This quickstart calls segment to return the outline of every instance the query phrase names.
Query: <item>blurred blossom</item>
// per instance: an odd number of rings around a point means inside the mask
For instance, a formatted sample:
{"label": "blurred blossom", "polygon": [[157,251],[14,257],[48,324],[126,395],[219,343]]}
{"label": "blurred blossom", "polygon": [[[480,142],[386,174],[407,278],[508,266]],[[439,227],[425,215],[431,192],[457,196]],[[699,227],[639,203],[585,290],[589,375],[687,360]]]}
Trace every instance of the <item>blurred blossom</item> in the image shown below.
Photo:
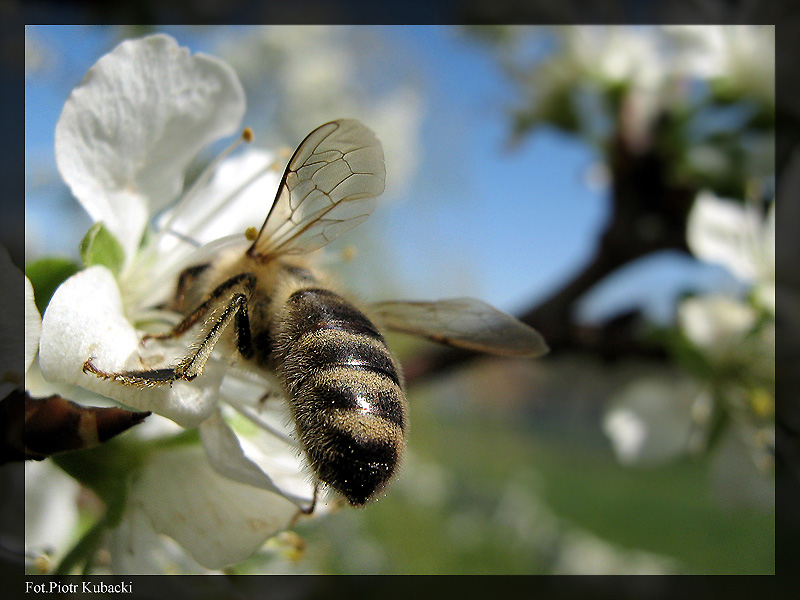
{"label": "blurred blossom", "polygon": [[658,46],[658,41],[649,30],[625,27],[567,27],[562,30],[564,49],[563,59],[576,75],[587,75],[606,84],[625,84],[644,89],[656,89],[661,85],[666,73],[666,66]]}
{"label": "blurred blossom", "polygon": [[566,575],[605,575],[609,574],[626,575],[667,574],[676,572],[677,564],[669,558],[642,551],[629,551],[615,546],[587,532],[576,530],[567,533],[564,537],[562,550],[553,569],[553,574]]}
{"label": "blurred blossom", "polygon": [[745,342],[756,323],[756,313],[751,307],[744,303],[728,296],[709,295],[689,298],[680,303],[678,310],[678,320],[680,328],[691,342],[713,361],[717,363],[727,362],[736,363],[748,356],[749,350]]}
{"label": "blurred blossom", "polygon": [[[769,178],[774,171],[774,80],[775,60],[773,27],[738,27],[575,26],[555,28],[510,27],[508,38],[517,44],[498,44],[506,70],[522,92],[521,103],[514,109],[515,131],[517,138],[542,125],[552,125],[593,145],[611,165],[609,140],[616,139],[635,153],[654,152],[666,162],[668,180],[696,186],[708,186],[730,193],[743,188],[748,178]],[[532,61],[524,43],[532,38],[540,41],[539,57]]]}
{"label": "blurred blossom", "polygon": [[728,96],[742,96],[752,98],[769,106],[775,106],[775,25],[761,26],[732,25],[728,26],[701,26],[667,26],[666,31],[674,38],[676,49],[676,63],[689,74],[711,80]]}
{"label": "blurred blossom", "polygon": [[[672,67],[662,49],[662,42],[657,29],[644,27],[598,26],[557,28],[557,51],[536,64],[524,77],[526,89],[532,96],[532,107],[523,109],[531,121],[550,122],[569,131],[581,131],[598,144],[610,133],[597,114],[579,110],[580,97],[587,93],[611,94],[621,98],[625,109],[619,114],[604,115],[612,120],[623,118],[623,133],[634,146],[646,143],[646,137],[663,105],[673,102],[676,97],[672,79]],[[615,109],[602,100],[598,108],[602,110]],[[524,65],[515,68],[527,69]]]}
{"label": "blurred blossom", "polygon": [[[252,202],[252,195],[271,198],[279,183],[272,156],[260,150],[226,159],[227,151],[186,188],[185,171],[197,152],[211,141],[236,130],[244,112],[244,94],[233,69],[218,59],[181,48],[168,36],[158,35],[124,42],[97,62],[67,101],[56,129],[56,156],[62,176],[95,223],[81,250],[87,267],[59,285],[43,315],[38,363],[40,391],[66,391],[65,396],[78,401],[90,391],[155,414],[129,434],[148,451],[130,476],[122,522],[115,524],[112,547],[126,554],[112,557],[111,564],[125,573],[150,572],[170,564],[200,565],[214,570],[251,556],[269,537],[289,527],[301,507],[310,504],[315,489],[287,425],[287,415],[260,402],[265,390],[275,386],[257,373],[231,368],[226,358],[213,356],[198,379],[145,389],[124,386],[83,372],[84,361],[95,356],[99,368],[112,372],[172,364],[186,351],[181,343],[153,340],[142,348],[141,337],[155,322],[175,322],[175,315],[151,307],[164,300],[176,275],[187,266],[200,263],[224,243],[245,246],[244,227],[262,224],[264,202]],[[164,535],[174,539],[191,557],[184,561],[165,558]],[[163,443],[183,430],[197,428],[200,441],[172,447]],[[153,218],[172,200],[176,203],[159,216],[159,232],[151,230]],[[150,529],[132,525],[147,522]]]}
{"label": "blurred blossom", "polygon": [[619,394],[611,404],[604,420],[604,427],[621,461],[628,464],[648,462],[654,458],[665,459],[693,450],[703,450],[712,424],[719,414],[728,416],[730,426],[750,450],[752,462],[765,474],[771,471],[774,441],[775,330],[775,202],[771,205],[765,218],[753,207],[722,199],[709,192],[701,192],[697,198],[688,219],[687,242],[697,259],[720,264],[748,285],[749,297],[745,299],[732,295],[712,294],[688,297],[678,304],[676,326],[684,346],[678,355],[685,368],[697,378],[686,386],[668,382],[640,381]]}
{"label": "blurred blossom", "polygon": [[698,435],[707,425],[707,417],[702,410],[692,410],[696,406],[702,405],[706,400],[704,393],[698,384],[689,378],[683,378],[677,382],[672,378],[654,378],[636,380],[616,395],[603,420],[603,429],[610,439],[618,459],[625,465],[656,465],[684,455],[699,442]]}
{"label": "blurred blossom", "polygon": [[407,448],[397,480],[397,487],[419,504],[430,510],[444,507],[450,498],[448,492],[453,484],[453,475],[440,464],[433,462],[422,462],[413,451]]}
{"label": "blurred blossom", "polygon": [[[530,472],[520,472],[501,491],[499,503],[491,521],[483,523],[468,511],[455,514],[448,522],[449,531],[462,526],[466,532],[479,532],[481,525],[489,528],[489,534],[502,541],[503,547],[522,553],[534,549],[537,556],[549,565],[548,572],[554,574],[583,574],[608,575],[631,574],[663,574],[679,572],[680,566],[674,559],[644,551],[624,548],[600,538],[560,517],[546,505],[539,493],[533,493],[530,488]],[[470,517],[475,522],[470,526],[466,519]]]}
{"label": "blurred blossom", "polygon": [[720,264],[745,282],[754,286],[754,293],[759,304],[774,313],[775,307],[775,201],[771,203],[766,217],[761,216],[755,206],[746,205],[718,197],[709,191],[699,193],[689,216],[687,227],[687,242],[694,255],[701,260]]}

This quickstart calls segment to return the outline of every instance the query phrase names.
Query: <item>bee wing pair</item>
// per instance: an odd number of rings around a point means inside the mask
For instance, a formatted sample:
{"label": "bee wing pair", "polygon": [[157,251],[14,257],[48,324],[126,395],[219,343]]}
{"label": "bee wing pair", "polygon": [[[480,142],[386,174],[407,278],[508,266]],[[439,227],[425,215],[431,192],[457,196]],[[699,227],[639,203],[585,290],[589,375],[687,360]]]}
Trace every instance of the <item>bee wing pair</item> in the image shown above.
{"label": "bee wing pair", "polygon": [[[257,237],[248,251],[248,256],[265,261],[280,255],[308,253],[323,247],[368,218],[385,186],[385,167],[382,147],[372,131],[357,120],[343,119],[324,124],[309,134],[298,147],[287,166],[273,204]],[[479,351],[509,356],[539,356],[547,352],[547,346],[541,335],[531,327],[479,300],[468,298],[460,298],[429,302],[384,301],[373,306],[374,312],[388,329],[421,336],[438,342]]]}

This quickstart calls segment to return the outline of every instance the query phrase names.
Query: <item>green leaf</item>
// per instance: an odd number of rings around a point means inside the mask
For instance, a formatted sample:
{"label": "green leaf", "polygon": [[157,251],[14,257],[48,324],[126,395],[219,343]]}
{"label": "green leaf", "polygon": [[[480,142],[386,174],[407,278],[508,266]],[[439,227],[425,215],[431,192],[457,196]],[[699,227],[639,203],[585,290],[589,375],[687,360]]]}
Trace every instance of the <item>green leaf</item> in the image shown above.
{"label": "green leaf", "polygon": [[101,265],[106,267],[116,276],[121,270],[125,257],[123,249],[116,237],[108,230],[102,222],[96,222],[89,230],[80,243],[80,253],[85,266]]}
{"label": "green leaf", "polygon": [[71,260],[62,258],[45,258],[25,266],[25,273],[34,288],[36,306],[40,313],[43,314],[53,294],[60,284],[80,270],[80,266]]}

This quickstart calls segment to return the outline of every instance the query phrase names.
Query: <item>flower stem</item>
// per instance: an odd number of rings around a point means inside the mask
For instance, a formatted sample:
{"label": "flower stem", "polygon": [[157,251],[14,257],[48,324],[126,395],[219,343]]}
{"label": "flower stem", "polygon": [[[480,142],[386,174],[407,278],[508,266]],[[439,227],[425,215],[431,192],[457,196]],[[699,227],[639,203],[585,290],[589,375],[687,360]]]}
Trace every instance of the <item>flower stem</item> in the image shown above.
{"label": "flower stem", "polygon": [[95,553],[105,534],[108,524],[107,518],[104,516],[97,521],[81,538],[72,549],[62,560],[53,573],[56,575],[68,575],[77,564],[83,563],[85,566],[83,573],[85,575],[91,566]]}

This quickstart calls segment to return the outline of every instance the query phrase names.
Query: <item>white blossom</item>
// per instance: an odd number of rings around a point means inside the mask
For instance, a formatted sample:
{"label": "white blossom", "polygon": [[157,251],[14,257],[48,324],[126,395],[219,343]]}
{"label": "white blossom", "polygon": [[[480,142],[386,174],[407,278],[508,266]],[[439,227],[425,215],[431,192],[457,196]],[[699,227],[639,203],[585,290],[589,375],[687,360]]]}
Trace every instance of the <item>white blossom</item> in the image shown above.
{"label": "white blossom", "polygon": [[618,394],[609,406],[603,425],[620,461],[625,464],[643,464],[661,461],[704,448],[713,411],[720,408],[732,415],[734,425],[752,451],[755,461],[763,471],[769,444],[762,439],[775,430],[771,424],[759,421],[774,403],[774,373],[775,365],[774,320],[763,318],[764,314],[775,315],[775,206],[773,202],[765,219],[752,207],[719,198],[708,191],[698,195],[688,219],[687,242],[697,259],[722,265],[751,288],[753,303],[737,296],[718,293],[693,296],[682,300],[677,307],[676,327],[704,363],[705,378],[678,383],[653,378],[636,381]]}
{"label": "white blossom", "polygon": [[[269,101],[254,110],[263,110],[265,117],[279,122],[282,131],[272,137],[281,139],[302,136],[307,132],[309,121],[321,123],[352,114],[370,124],[383,144],[387,171],[393,173],[386,183],[389,194],[403,195],[421,161],[420,137],[423,119],[422,100],[416,88],[418,70],[409,67],[368,28],[349,26],[303,25],[254,27],[235,37],[224,37],[217,46],[218,53],[234,66],[247,89],[268,95]],[[392,82],[388,84],[383,78],[388,60],[393,76]]]}
{"label": "white blossom", "polygon": [[[60,172],[81,205],[119,241],[123,255],[120,267],[100,262],[70,277],[56,291],[43,315],[38,366],[46,381],[76,391],[72,399],[88,392],[104,395],[131,407],[157,413],[129,433],[154,443],[182,428],[198,428],[202,445],[165,447],[153,452],[130,480],[125,518],[114,530],[112,546],[127,553],[112,560],[124,573],[166,567],[167,563],[217,568],[248,558],[269,537],[288,527],[301,506],[309,505],[315,488],[287,425],[287,416],[258,402],[274,382],[244,368],[231,366],[231,357],[212,355],[200,377],[146,390],[123,385],[82,372],[84,363],[90,357],[100,369],[111,372],[167,366],[183,356],[192,340],[140,342],[156,320],[175,323],[176,315],[154,308],[170,297],[180,270],[208,260],[223,244],[245,243],[244,228],[261,225],[279,181],[272,155],[259,150],[216,161],[187,189],[186,169],[199,151],[213,141],[238,129],[244,110],[243,90],[233,70],[220,60],[182,48],[169,36],[156,35],[124,42],[93,66],[67,101],[56,131],[56,154]],[[165,547],[147,548],[147,544],[166,535],[176,541],[194,560],[165,559]],[[153,535],[146,535],[131,523],[149,522]]]}
{"label": "white blossom", "polygon": [[718,197],[711,192],[703,191],[697,197],[688,218],[687,227],[687,242],[693,254],[701,260],[722,265],[734,275],[754,287],[754,292],[761,305],[774,312],[775,304],[775,202],[771,204],[766,217],[762,217],[754,207]]}
{"label": "white blossom", "polygon": [[718,82],[733,92],[773,106],[775,101],[775,25],[758,26],[732,25],[728,26],[710,25],[695,26],[675,26],[666,28],[676,45],[675,62],[679,69],[688,75]]}
{"label": "white blossom", "polygon": [[607,84],[619,84],[624,83],[638,88],[655,89],[662,85],[667,67],[659,50],[658,39],[649,28],[613,27],[569,27],[564,29],[563,39],[565,46],[566,59],[577,72],[587,75]]}
{"label": "white blossom", "polygon": [[649,377],[635,381],[618,393],[603,418],[603,430],[611,441],[615,452],[620,462],[626,465],[653,465],[662,463],[687,453],[697,441],[697,437],[706,422],[694,407],[708,401],[697,383],[687,378],[676,381],[672,378]]}

